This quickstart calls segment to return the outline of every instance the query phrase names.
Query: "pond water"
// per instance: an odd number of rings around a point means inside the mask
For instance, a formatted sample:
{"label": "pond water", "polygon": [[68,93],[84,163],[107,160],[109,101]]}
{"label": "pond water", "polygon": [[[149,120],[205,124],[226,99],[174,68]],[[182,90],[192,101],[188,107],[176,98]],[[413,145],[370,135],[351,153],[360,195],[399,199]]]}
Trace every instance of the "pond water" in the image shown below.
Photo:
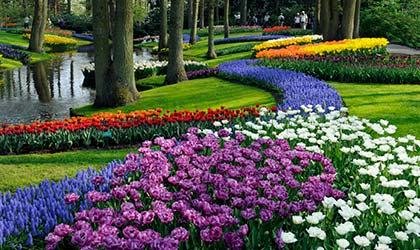
{"label": "pond water", "polygon": [[[82,86],[84,77],[81,71],[81,66],[94,60],[94,55],[90,47],[80,48],[80,52],[62,54],[53,59],[4,72],[0,72],[0,124],[4,123],[8,124],[31,123],[36,120],[45,121],[61,119],[69,116],[69,108],[93,103],[95,96],[95,90],[87,87]],[[134,61],[154,60],[149,51],[140,49],[134,51]]]}

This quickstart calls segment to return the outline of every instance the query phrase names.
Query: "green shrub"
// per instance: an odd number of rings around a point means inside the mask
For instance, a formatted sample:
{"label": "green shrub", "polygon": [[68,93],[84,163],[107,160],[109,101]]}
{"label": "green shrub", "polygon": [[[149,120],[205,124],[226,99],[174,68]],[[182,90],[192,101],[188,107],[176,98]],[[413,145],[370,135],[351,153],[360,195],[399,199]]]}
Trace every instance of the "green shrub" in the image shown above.
{"label": "green shrub", "polygon": [[399,5],[376,5],[362,11],[360,22],[360,35],[362,36],[371,37],[373,33],[377,37],[385,37],[392,43],[404,45],[415,48],[420,48],[420,33],[416,31],[420,30],[420,19],[414,14],[409,12],[409,10],[405,11],[401,11]]}
{"label": "green shrub", "polygon": [[54,24],[57,25],[59,24],[59,20],[63,19],[63,24],[62,28],[68,30],[72,30],[76,32],[77,33],[82,33],[89,32],[93,30],[92,25],[92,18],[91,16],[79,15],[67,14],[63,14],[63,15],[52,17],[51,19]]}

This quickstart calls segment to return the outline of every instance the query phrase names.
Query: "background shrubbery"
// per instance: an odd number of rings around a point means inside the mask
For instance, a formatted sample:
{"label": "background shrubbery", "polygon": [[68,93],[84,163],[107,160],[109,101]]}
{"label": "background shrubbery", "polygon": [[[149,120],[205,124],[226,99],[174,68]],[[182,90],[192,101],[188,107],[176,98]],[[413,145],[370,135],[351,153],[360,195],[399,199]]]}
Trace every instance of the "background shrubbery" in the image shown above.
{"label": "background shrubbery", "polygon": [[[415,48],[420,48],[420,33],[417,31],[420,30],[420,19],[418,16],[418,6],[404,6],[398,3],[400,1],[388,1],[382,2],[374,4],[366,9],[362,9],[360,17],[360,35],[366,37],[385,37],[392,43],[404,45]],[[406,2],[417,2],[412,0]]]}

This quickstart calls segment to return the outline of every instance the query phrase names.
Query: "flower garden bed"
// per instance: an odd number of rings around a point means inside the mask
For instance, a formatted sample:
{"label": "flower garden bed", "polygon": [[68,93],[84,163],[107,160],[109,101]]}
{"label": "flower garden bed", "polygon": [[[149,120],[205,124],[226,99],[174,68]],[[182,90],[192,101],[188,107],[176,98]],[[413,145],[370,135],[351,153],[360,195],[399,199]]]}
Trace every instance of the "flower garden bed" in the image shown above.
{"label": "flower garden bed", "polygon": [[[134,72],[136,80],[154,76],[166,74],[168,62],[166,61],[149,61],[147,62],[142,62],[134,64]],[[204,69],[208,67],[205,63],[201,62],[191,61],[184,61],[184,67],[187,72],[192,71]],[[81,69],[83,73],[86,80],[93,81],[95,80],[94,73],[95,67],[94,63],[82,65]]]}
{"label": "flower garden bed", "polygon": [[[59,52],[75,49],[77,42],[75,39],[48,34],[44,34],[44,43],[51,48],[52,51]],[[22,36],[27,39],[30,39],[30,34],[23,34]]]}
{"label": "flower garden bed", "polygon": [[328,81],[350,82],[371,83],[402,84],[420,84],[420,59],[408,56],[381,56],[377,55],[375,56],[312,56],[300,58],[281,58],[274,60],[265,60],[261,61],[260,65],[272,68],[278,68],[297,71]]}
{"label": "flower garden bed", "polygon": [[262,41],[266,41],[268,40],[285,38],[288,36],[280,35],[264,35],[262,36],[247,36],[237,37],[218,39],[214,40],[214,44],[218,44],[235,43],[243,42]]}
{"label": "flower garden bed", "polygon": [[[263,247],[293,249],[311,246],[324,249],[353,248],[414,249],[419,243],[419,223],[416,215],[420,206],[418,184],[420,156],[415,156],[420,146],[420,141],[411,136],[396,139],[386,135],[394,133],[396,128],[385,121],[374,123],[354,117],[342,117],[339,111],[306,105],[303,110],[280,111],[276,113],[261,108],[259,117],[248,120],[216,120],[210,128],[190,128],[189,133],[175,139],[158,138],[144,143],[138,154],[128,154],[124,163],[113,163],[99,173],[82,171],[75,180],[67,179],[57,184],[46,182],[39,186],[17,191],[15,195],[7,193],[0,196],[7,225],[0,224],[2,247],[17,246],[43,248],[46,243],[49,249],[67,249],[71,246],[116,249],[141,249],[145,247],[160,249],[197,248],[259,249]],[[40,241],[49,232],[45,242]],[[318,109],[321,113],[312,111]]]}
{"label": "flower garden bed", "polygon": [[343,56],[356,55],[365,55],[386,54],[386,46],[389,42],[384,38],[360,38],[356,39],[348,39],[337,41],[332,41],[324,42],[316,44],[296,45],[292,45],[285,48],[279,49],[271,49],[258,52],[256,55],[257,58],[270,58],[293,57],[313,56],[318,55],[320,56],[325,55],[339,55]]}
{"label": "flower garden bed", "polygon": [[323,37],[319,35],[306,35],[308,36],[295,37],[291,37],[281,38],[264,42],[253,47],[253,51],[258,52],[264,50],[279,48],[285,47],[291,45],[299,45],[311,43],[315,42],[320,41],[324,38]]}
{"label": "flower garden bed", "polygon": [[288,29],[284,30],[280,30],[268,32],[263,32],[263,35],[277,35],[294,36],[299,36],[312,35],[314,34],[312,30],[294,29]]}
{"label": "flower garden bed", "polygon": [[340,108],[342,104],[341,98],[335,89],[322,81],[302,73],[291,71],[276,69],[270,69],[265,67],[254,65],[259,61],[255,60],[238,60],[240,61],[229,62],[219,65],[219,77],[231,80],[238,81],[242,83],[256,86],[273,91],[277,91],[282,96],[282,100],[278,107],[285,110],[290,109],[298,109],[303,105],[321,105],[324,109],[329,106]]}
{"label": "flower garden bed", "polygon": [[23,63],[23,64],[27,64],[29,63],[31,58],[29,54],[25,52],[19,51],[15,49],[5,46],[0,45],[0,54],[3,55],[4,58],[8,58],[10,59],[19,61]]}
{"label": "flower garden bed", "polygon": [[142,141],[158,136],[180,136],[188,127],[196,125],[198,123],[210,123],[214,120],[224,119],[243,118],[247,116],[254,115],[258,113],[256,109],[243,108],[236,110],[221,109],[204,111],[185,111],[162,113],[162,109],[143,111],[137,111],[126,114],[101,113],[90,117],[75,117],[61,121],[45,122],[38,122],[26,125],[21,124],[8,126],[4,124],[0,131],[0,154],[21,153],[25,153],[42,150],[63,151],[78,148],[104,147],[120,145],[135,145]]}

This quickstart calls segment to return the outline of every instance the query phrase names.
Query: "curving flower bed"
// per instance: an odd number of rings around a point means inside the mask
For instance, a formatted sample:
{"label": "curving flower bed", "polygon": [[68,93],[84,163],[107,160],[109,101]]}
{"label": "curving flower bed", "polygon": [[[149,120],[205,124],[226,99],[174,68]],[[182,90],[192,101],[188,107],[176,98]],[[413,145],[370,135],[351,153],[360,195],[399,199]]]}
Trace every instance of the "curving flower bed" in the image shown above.
{"label": "curving flower bed", "polygon": [[244,84],[255,85],[272,90],[282,90],[282,100],[277,107],[284,110],[291,109],[299,109],[302,105],[306,105],[310,104],[314,106],[319,105],[325,109],[327,107],[332,106],[340,108],[342,103],[342,99],[334,88],[322,81],[310,76],[292,71],[277,69],[272,69],[255,65],[259,61],[255,60],[238,60],[240,61],[229,62],[219,65],[219,76],[227,79],[239,81]]}
{"label": "curving flower bed", "polygon": [[289,57],[272,60],[264,60],[259,63],[260,65],[272,68],[278,68],[297,71],[328,81],[371,83],[400,84],[420,84],[420,60],[414,57],[406,56],[385,56],[375,55],[373,56],[308,56],[301,58],[293,58]]}
{"label": "curving flower bed", "polygon": [[19,51],[13,48],[10,47],[12,46],[6,46],[0,45],[0,54],[3,55],[4,58],[8,58],[10,59],[19,61],[23,63],[24,64],[28,64],[30,61],[31,57],[28,53],[21,51]]}
{"label": "curving flower bed", "polygon": [[[54,51],[64,51],[74,49],[76,46],[77,42],[75,39],[54,35],[49,34],[45,34],[44,37],[44,43],[48,46]],[[22,36],[27,39],[30,39],[30,34],[23,34]]]}
{"label": "curving flower bed", "polygon": [[289,36],[279,35],[264,35],[262,36],[249,36],[237,37],[218,39],[214,40],[214,44],[218,44],[235,43],[243,42],[260,41],[265,41],[275,39],[287,38]]}
{"label": "curving flower bed", "polygon": [[228,119],[240,119],[250,116],[258,115],[258,108],[255,107],[232,110],[222,108],[214,110],[210,109],[206,111],[183,111],[162,113],[162,109],[143,111],[135,111],[128,114],[124,114],[120,112],[116,114],[110,113],[104,113],[96,114],[91,117],[75,117],[61,121],[45,122],[36,122],[32,124],[25,125],[21,124],[8,126],[5,123],[0,130],[0,154],[21,153],[42,150],[59,151],[63,151],[75,148],[106,147],[120,145],[134,145],[157,136],[178,137],[183,133],[191,126],[207,126],[215,120]]}
{"label": "curving flower bed", "polygon": [[323,37],[319,35],[306,35],[308,36],[295,37],[279,38],[281,39],[270,40],[266,42],[264,42],[253,47],[253,50],[257,52],[270,49],[277,48],[285,47],[291,45],[297,45],[311,43],[315,41],[320,41],[324,38]]}
{"label": "curving flower bed", "polygon": [[286,30],[290,30],[291,28],[291,26],[275,26],[271,27],[265,28],[263,30],[264,33],[270,33],[280,31]]}
{"label": "curving flower bed", "polygon": [[384,38],[360,38],[356,39],[347,39],[338,41],[334,41],[324,42],[316,44],[298,45],[292,45],[285,48],[279,49],[272,49],[258,52],[256,55],[257,58],[268,58],[291,57],[315,56],[316,55],[320,56],[325,55],[341,55],[345,56],[352,55],[365,55],[386,54],[386,46],[389,42]]}
{"label": "curving flower bed", "polygon": [[71,223],[74,219],[74,212],[89,208],[93,205],[87,200],[81,201],[79,203],[69,206],[65,204],[65,194],[72,193],[82,196],[90,191],[95,189],[95,185],[88,180],[100,175],[104,180],[104,185],[96,186],[96,189],[104,191],[110,190],[107,184],[112,174],[112,170],[117,164],[117,162],[109,163],[107,167],[97,171],[90,169],[78,172],[75,178],[66,178],[57,182],[45,181],[36,186],[32,186],[19,189],[13,194],[9,192],[0,194],[0,248],[5,249],[13,249],[17,247],[38,245],[38,249],[45,244],[39,242],[60,223]]}

